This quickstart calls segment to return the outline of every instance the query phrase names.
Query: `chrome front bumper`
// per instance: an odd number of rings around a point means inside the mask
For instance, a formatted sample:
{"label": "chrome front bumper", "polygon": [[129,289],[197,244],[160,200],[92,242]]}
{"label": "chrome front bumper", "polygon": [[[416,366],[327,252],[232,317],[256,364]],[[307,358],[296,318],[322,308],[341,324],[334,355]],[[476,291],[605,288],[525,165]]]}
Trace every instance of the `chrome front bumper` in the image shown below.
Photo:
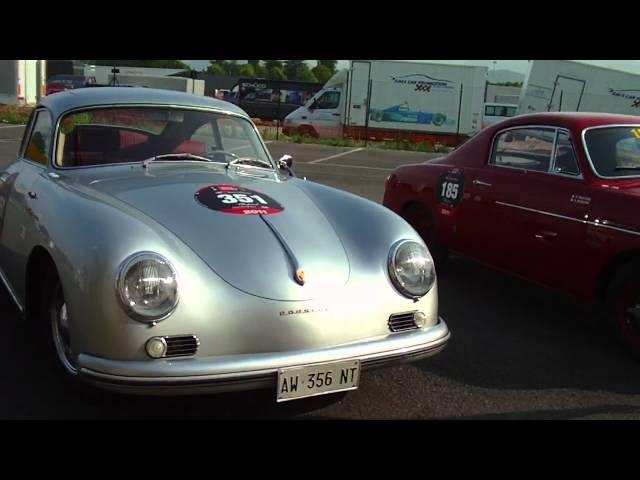
{"label": "chrome front bumper", "polygon": [[418,360],[437,354],[445,347],[451,335],[445,322],[440,318],[437,324],[425,329],[393,334],[363,342],[316,350],[230,356],[211,358],[179,358],[150,361],[115,361],[83,354],[78,356],[78,371],[82,379],[100,388],[125,393],[148,395],[185,395],[260,389],[275,388],[278,369],[282,368],[346,360],[360,360],[363,369],[367,369]]}

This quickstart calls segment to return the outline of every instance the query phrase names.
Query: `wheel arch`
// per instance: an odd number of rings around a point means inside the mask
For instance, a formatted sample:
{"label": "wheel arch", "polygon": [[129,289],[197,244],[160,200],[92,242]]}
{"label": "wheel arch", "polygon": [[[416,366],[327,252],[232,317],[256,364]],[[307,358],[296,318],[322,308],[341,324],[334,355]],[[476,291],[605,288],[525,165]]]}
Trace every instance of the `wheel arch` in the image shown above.
{"label": "wheel arch", "polygon": [[610,259],[600,273],[598,277],[594,293],[594,299],[601,302],[605,300],[609,286],[615,278],[617,273],[621,268],[635,260],[640,260],[640,249],[638,249],[619,253]]}

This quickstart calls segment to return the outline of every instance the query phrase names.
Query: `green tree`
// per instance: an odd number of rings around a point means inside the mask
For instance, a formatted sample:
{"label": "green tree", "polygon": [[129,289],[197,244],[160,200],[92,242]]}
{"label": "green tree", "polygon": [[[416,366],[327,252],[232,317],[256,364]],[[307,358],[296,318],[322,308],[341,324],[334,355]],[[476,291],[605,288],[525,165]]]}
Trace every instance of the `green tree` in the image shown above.
{"label": "green tree", "polygon": [[283,67],[283,62],[278,60],[265,60],[264,63],[265,68],[269,71],[274,68],[278,68],[282,69]]}
{"label": "green tree", "polygon": [[266,66],[260,65],[258,65],[254,67],[255,71],[255,74],[256,78],[267,78],[268,76],[268,70]]}
{"label": "green tree", "polygon": [[213,74],[215,75],[226,76],[227,72],[223,66],[219,64],[212,64],[207,67],[207,73]]}
{"label": "green tree", "polygon": [[336,72],[337,68],[337,65],[338,61],[336,60],[317,60],[317,66],[321,65],[325,67],[330,71],[332,75]]}
{"label": "green tree", "polygon": [[273,80],[286,80],[287,78],[282,68],[276,67],[274,67],[267,70],[267,78]]}
{"label": "green tree", "polygon": [[286,60],[285,62],[284,69],[287,79],[292,80],[296,80],[298,76],[299,72],[305,64],[303,60]]}
{"label": "green tree", "polygon": [[224,65],[228,75],[232,76],[236,76],[240,75],[240,67],[242,66],[238,65],[238,64],[236,60],[232,60],[230,61],[226,61],[225,65]]}
{"label": "green tree", "polygon": [[318,82],[322,83],[326,83],[333,75],[333,73],[328,67],[324,65],[319,63],[318,65],[311,70]]}
{"label": "green tree", "polygon": [[317,83],[319,81],[314,74],[306,64],[304,64],[298,68],[296,75],[293,79],[300,81]]}
{"label": "green tree", "polygon": [[255,78],[256,74],[255,70],[254,65],[250,64],[239,65],[238,71],[240,76]]}

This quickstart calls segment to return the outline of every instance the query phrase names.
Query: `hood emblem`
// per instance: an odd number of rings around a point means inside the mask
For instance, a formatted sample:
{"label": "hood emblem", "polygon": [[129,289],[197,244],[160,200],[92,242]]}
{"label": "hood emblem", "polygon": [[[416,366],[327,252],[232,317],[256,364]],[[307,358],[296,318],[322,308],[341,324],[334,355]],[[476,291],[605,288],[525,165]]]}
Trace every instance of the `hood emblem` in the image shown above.
{"label": "hood emblem", "polygon": [[302,269],[298,269],[295,274],[295,279],[300,285],[304,285],[305,283],[305,271]]}

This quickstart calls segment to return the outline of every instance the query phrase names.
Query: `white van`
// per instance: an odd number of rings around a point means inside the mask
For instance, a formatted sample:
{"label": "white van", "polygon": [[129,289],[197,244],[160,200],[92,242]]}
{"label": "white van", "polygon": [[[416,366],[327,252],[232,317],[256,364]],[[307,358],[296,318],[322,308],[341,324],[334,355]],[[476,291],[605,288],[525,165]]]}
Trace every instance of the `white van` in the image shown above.
{"label": "white van", "polygon": [[516,115],[518,104],[496,103],[485,103],[482,124],[482,128],[483,128]]}

